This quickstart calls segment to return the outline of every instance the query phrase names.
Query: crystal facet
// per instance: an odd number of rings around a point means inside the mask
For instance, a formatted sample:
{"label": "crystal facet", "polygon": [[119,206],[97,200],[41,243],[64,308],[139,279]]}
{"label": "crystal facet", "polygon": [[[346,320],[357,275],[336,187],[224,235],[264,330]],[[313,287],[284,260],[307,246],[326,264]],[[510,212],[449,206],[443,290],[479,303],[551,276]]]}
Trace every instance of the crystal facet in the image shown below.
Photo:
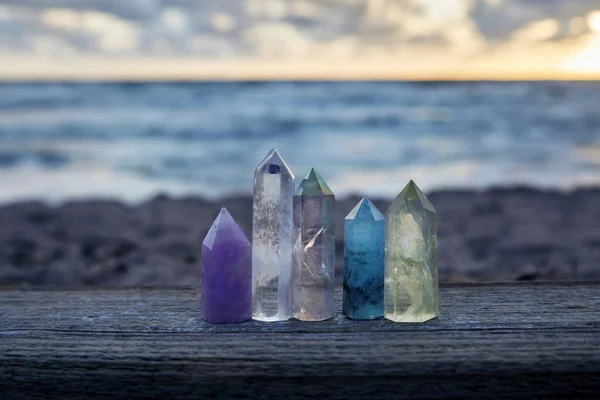
{"label": "crystal facet", "polygon": [[385,218],[366,196],[356,206],[346,217],[344,223],[344,270],[343,293],[343,311],[346,316],[353,319],[374,319],[383,316],[384,306],[384,260],[385,238]]}
{"label": "crystal facet", "polygon": [[384,314],[385,318],[398,322],[422,322],[437,317],[439,308],[438,291],[437,228],[437,219],[436,212],[433,206],[413,181],[410,181],[388,209],[386,218],[385,265],[385,290],[384,294],[385,310]]}
{"label": "crystal facet", "polygon": [[294,175],[276,150],[272,149],[254,172],[253,219],[252,264],[252,292],[253,300],[252,315],[253,319],[265,321],[278,321],[290,319],[291,313],[291,288],[292,238],[292,208],[294,189]]}
{"label": "crystal facet", "polygon": [[313,168],[298,187],[293,199],[294,211],[293,219],[294,239],[292,270],[292,316],[297,319],[305,321],[319,321],[333,318],[334,306],[335,264],[335,196],[323,179]]}
{"label": "crystal facet", "polygon": [[226,323],[241,322],[251,318],[251,265],[252,251],[250,242],[225,208],[222,208],[202,243],[202,254],[201,258],[202,272],[201,304],[202,318],[210,323]]}

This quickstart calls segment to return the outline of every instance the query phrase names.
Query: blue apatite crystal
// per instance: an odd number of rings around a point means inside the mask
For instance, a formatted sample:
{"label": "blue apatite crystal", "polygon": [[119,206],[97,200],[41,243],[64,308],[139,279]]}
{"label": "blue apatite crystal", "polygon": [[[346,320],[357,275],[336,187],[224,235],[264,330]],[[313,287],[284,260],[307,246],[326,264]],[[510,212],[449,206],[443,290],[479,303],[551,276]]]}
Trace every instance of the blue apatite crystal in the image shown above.
{"label": "blue apatite crystal", "polygon": [[345,263],[343,289],[343,312],[348,318],[357,319],[375,319],[383,316],[384,308],[384,260],[385,238],[385,218],[369,199],[364,197],[346,217],[344,223],[344,259]]}

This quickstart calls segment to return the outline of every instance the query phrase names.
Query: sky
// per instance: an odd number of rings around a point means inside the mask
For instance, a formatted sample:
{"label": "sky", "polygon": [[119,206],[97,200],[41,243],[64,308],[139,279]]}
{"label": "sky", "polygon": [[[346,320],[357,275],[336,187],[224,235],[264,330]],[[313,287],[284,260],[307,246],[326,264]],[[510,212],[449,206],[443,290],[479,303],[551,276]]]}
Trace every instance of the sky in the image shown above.
{"label": "sky", "polygon": [[600,0],[0,0],[0,80],[59,79],[380,79],[600,79]]}

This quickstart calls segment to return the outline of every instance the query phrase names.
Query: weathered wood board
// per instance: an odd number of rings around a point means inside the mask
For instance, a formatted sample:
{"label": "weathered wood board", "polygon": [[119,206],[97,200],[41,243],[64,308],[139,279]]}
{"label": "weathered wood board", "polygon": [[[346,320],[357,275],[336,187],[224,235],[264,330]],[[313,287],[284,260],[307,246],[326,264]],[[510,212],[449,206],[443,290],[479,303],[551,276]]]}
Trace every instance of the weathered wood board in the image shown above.
{"label": "weathered wood board", "polygon": [[419,325],[396,324],[384,320],[351,322],[340,315],[341,293],[337,293],[338,316],[333,320],[315,323],[292,321],[277,323],[250,322],[232,325],[211,325],[199,320],[198,291],[191,289],[151,289],[45,290],[0,289],[0,399],[37,398],[234,398],[397,399],[466,397],[471,398],[600,398],[600,283],[522,283],[512,284],[449,285],[441,288],[441,314],[438,319]]}

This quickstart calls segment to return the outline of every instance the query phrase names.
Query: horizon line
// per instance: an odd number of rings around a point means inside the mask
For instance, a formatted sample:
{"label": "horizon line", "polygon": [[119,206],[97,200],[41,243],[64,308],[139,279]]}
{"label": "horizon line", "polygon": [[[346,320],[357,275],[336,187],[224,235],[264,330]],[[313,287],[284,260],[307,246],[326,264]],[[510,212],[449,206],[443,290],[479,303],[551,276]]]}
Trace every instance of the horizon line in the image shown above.
{"label": "horizon line", "polygon": [[31,81],[71,81],[75,82],[88,81],[116,81],[120,82],[151,81],[420,81],[424,82],[505,81],[600,81],[600,67],[586,70],[556,66],[550,67],[507,67],[473,64],[448,66],[441,68],[430,63],[421,67],[413,66],[402,68],[394,64],[373,61],[351,65],[346,62],[330,63],[317,62],[249,61],[208,61],[204,62],[196,60],[116,60],[110,64],[103,60],[86,59],[78,62],[68,63],[64,60],[41,64],[33,58],[27,62],[16,60],[0,66],[0,82]]}

